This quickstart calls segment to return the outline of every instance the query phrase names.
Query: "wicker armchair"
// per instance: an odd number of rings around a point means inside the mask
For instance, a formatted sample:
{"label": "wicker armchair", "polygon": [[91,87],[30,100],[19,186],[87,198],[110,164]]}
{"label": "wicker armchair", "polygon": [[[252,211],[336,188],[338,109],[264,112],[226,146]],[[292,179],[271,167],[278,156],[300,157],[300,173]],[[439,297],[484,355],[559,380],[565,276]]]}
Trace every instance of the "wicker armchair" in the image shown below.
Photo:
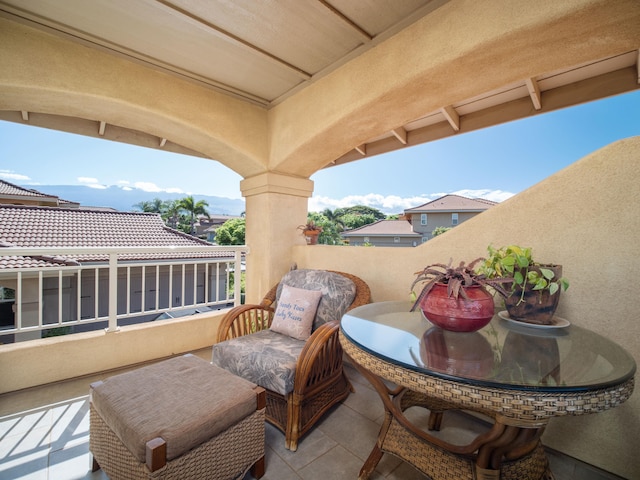
{"label": "wicker armchair", "polygon": [[[339,321],[335,320],[319,325],[305,342],[295,364],[295,376],[293,382],[293,390],[285,395],[265,387],[267,394],[266,420],[285,433],[285,445],[288,450],[296,451],[299,440],[332,406],[346,398],[353,389],[343,370],[343,353],[338,337]],[[275,313],[274,305],[278,284],[267,293],[260,305],[242,305],[231,309],[223,319],[218,329],[217,342],[224,342],[269,329]],[[355,284],[356,289],[355,296],[348,310],[370,302],[370,289],[364,281],[353,275],[341,272],[333,272],[349,279]],[[242,372],[233,372],[240,376]]]}

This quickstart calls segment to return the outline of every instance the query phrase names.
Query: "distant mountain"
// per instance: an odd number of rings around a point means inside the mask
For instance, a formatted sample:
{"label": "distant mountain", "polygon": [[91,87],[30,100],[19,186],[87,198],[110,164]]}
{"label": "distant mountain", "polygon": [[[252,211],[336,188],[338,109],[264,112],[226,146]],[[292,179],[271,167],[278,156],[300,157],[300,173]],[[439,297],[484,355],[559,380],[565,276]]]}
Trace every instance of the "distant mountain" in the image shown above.
{"label": "distant mountain", "polygon": [[[183,198],[189,195],[161,192],[149,192],[138,189],[126,189],[116,186],[111,186],[105,189],[98,189],[85,186],[43,185],[22,185],[26,188],[32,188],[49,195],[55,195],[62,199],[79,203],[83,206],[102,207],[111,207],[120,211],[140,211],[133,206],[144,201],[151,201],[156,198],[164,200],[174,200]],[[210,214],[239,215],[245,210],[245,200],[196,194],[192,194],[196,201],[205,200],[208,204],[207,210]]]}

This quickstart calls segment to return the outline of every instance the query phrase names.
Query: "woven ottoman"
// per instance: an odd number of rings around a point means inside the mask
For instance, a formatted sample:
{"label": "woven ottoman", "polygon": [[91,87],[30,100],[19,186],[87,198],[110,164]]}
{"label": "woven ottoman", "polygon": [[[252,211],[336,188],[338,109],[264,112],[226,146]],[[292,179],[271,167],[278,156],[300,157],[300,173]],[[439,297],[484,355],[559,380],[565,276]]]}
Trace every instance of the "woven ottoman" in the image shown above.
{"label": "woven ottoman", "polygon": [[90,450],[93,456],[93,472],[101,468],[112,480],[131,479],[229,479],[242,478],[249,469],[256,479],[264,475],[265,427],[265,408],[266,398],[264,389],[192,355],[185,355],[112,377],[90,385]]}

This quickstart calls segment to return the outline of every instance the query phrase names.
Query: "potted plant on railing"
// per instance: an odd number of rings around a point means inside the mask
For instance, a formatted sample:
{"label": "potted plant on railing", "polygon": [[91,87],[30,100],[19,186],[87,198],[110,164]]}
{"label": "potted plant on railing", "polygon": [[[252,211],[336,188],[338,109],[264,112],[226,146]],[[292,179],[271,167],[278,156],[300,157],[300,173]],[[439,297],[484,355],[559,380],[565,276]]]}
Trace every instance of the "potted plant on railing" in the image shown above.
{"label": "potted plant on railing", "polygon": [[298,230],[302,230],[302,234],[305,238],[308,245],[317,245],[319,235],[321,234],[323,230],[321,226],[317,225],[313,220],[307,220],[309,221],[305,224],[298,226]]}
{"label": "potted plant on railing", "polygon": [[416,299],[411,311],[420,307],[428,320],[438,327],[448,330],[462,332],[469,332],[478,330],[488,324],[494,314],[495,306],[492,294],[487,291],[486,287],[490,287],[502,296],[510,295],[501,285],[513,280],[509,278],[489,278],[485,275],[474,270],[476,265],[484,259],[479,258],[466,265],[463,260],[456,267],[452,266],[452,260],[447,264],[433,264],[416,273],[416,277],[411,286],[412,294],[416,285],[423,284],[422,289]]}
{"label": "potted plant on railing", "polygon": [[481,265],[478,271],[490,279],[508,276],[514,280],[509,284],[504,284],[510,293],[505,299],[505,305],[510,319],[542,325],[552,325],[554,314],[557,308],[561,291],[566,289],[570,286],[568,280],[562,276],[562,265],[545,264],[534,261],[531,248],[514,245],[509,245],[497,249],[491,246],[488,247],[488,256]]}

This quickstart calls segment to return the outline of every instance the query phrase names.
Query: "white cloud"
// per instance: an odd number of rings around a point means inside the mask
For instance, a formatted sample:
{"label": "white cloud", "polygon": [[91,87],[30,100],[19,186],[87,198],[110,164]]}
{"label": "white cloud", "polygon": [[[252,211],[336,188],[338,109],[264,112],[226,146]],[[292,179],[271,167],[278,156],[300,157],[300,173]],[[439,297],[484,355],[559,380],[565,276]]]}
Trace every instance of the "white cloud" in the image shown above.
{"label": "white cloud", "polygon": [[98,183],[98,182],[97,178],[91,177],[77,177],[77,181],[83,184],[88,187],[96,189],[106,189],[109,187],[108,186]]}
{"label": "white cloud", "polygon": [[22,174],[15,173],[9,170],[0,170],[0,178],[4,178],[4,179],[17,181],[26,180],[30,180],[30,177],[27,176]]}
{"label": "white cloud", "polygon": [[[334,210],[337,208],[344,208],[359,205],[363,205],[378,209],[383,212],[389,214],[401,213],[406,209],[416,207],[431,201],[447,194],[448,193],[435,193],[409,197],[402,197],[394,195],[386,196],[372,193],[365,195],[353,195],[337,199],[320,196],[315,196],[310,199],[309,204],[309,210],[319,212],[327,208]],[[480,198],[500,202],[506,200],[515,194],[499,190],[473,190],[467,189],[449,193],[472,198]]]}
{"label": "white cloud", "polygon": [[150,182],[135,182],[134,185],[135,188],[140,189],[147,192],[159,192],[163,191],[162,189],[155,184]]}
{"label": "white cloud", "polygon": [[81,183],[90,184],[97,184],[98,182],[97,178],[93,177],[77,177],[77,181]]}
{"label": "white cloud", "polygon": [[161,192],[170,193],[176,193],[181,194],[185,192],[181,189],[176,187],[162,188],[151,182],[135,182],[133,185],[134,188],[142,190],[146,192],[157,193]]}
{"label": "white cloud", "polygon": [[489,189],[474,190],[464,189],[452,193],[470,198],[479,198],[489,200],[496,202],[502,202],[515,195],[515,193],[499,190],[487,190]]}

